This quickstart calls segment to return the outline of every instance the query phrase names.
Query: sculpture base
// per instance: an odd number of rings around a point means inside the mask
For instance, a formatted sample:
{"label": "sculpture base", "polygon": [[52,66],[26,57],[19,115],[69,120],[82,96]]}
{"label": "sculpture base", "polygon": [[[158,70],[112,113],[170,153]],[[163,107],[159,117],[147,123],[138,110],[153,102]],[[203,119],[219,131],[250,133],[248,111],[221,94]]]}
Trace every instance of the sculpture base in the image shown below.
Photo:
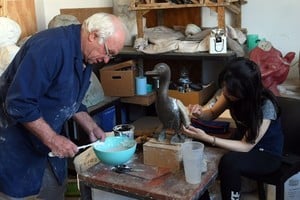
{"label": "sculpture base", "polygon": [[155,139],[150,139],[149,141],[143,144],[143,152],[144,164],[149,165],[160,167],[169,168],[173,171],[178,171],[176,170],[182,169],[183,164],[182,163],[182,155],[181,144],[170,144],[169,141],[164,142],[160,142]]}

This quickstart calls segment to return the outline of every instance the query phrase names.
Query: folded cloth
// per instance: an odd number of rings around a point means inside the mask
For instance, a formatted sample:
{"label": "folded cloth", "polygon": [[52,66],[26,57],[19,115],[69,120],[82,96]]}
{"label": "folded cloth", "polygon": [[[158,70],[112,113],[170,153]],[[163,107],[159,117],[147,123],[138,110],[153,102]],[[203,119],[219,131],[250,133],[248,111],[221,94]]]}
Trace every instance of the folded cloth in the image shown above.
{"label": "folded cloth", "polygon": [[147,45],[144,49],[140,50],[141,51],[147,54],[157,54],[162,53],[171,52],[177,49],[178,49],[178,43],[181,41],[177,40],[166,40],[161,42],[157,44],[151,44]]}
{"label": "folded cloth", "polygon": [[218,134],[223,134],[228,132],[229,127],[230,123],[225,121],[209,121],[198,119],[192,118],[191,121],[192,126],[196,127],[197,128],[201,129],[207,133]]}
{"label": "folded cloth", "polygon": [[178,49],[175,50],[175,52],[189,52],[187,53],[201,52],[208,51],[209,49],[209,36],[207,36],[201,41],[200,42],[196,41],[180,41],[178,44]]}

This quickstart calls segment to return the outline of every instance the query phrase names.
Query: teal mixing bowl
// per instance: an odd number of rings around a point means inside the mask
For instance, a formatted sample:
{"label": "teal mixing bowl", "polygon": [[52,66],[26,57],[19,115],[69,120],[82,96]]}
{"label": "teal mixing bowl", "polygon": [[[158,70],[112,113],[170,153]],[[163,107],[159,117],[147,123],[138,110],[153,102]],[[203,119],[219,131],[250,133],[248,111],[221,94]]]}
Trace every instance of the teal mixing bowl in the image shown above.
{"label": "teal mixing bowl", "polygon": [[131,139],[125,136],[114,136],[110,137],[106,137],[105,142],[97,142],[93,145],[93,149],[96,155],[102,163],[113,166],[123,164],[130,160],[133,155],[134,155],[136,148],[137,142],[133,139]]}

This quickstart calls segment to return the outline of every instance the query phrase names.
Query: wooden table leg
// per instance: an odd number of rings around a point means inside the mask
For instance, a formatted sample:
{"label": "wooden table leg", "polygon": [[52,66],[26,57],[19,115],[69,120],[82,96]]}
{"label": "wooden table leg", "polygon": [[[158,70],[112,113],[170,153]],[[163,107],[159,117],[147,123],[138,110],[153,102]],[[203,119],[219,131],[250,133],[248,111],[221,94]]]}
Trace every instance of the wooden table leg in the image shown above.
{"label": "wooden table leg", "polygon": [[80,181],[79,183],[80,191],[80,199],[83,200],[92,200],[91,188],[83,183],[83,182]]}

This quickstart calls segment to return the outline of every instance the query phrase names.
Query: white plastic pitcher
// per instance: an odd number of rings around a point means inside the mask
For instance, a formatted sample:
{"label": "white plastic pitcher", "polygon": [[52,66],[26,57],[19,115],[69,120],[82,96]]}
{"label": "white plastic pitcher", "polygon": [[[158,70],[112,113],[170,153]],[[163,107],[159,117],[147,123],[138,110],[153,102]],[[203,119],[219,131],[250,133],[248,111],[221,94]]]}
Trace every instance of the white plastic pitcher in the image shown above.
{"label": "white plastic pitcher", "polygon": [[183,161],[185,176],[186,181],[191,184],[197,184],[201,182],[201,176],[203,169],[203,158],[204,144],[199,142],[193,141],[187,141],[182,144],[182,149]]}

